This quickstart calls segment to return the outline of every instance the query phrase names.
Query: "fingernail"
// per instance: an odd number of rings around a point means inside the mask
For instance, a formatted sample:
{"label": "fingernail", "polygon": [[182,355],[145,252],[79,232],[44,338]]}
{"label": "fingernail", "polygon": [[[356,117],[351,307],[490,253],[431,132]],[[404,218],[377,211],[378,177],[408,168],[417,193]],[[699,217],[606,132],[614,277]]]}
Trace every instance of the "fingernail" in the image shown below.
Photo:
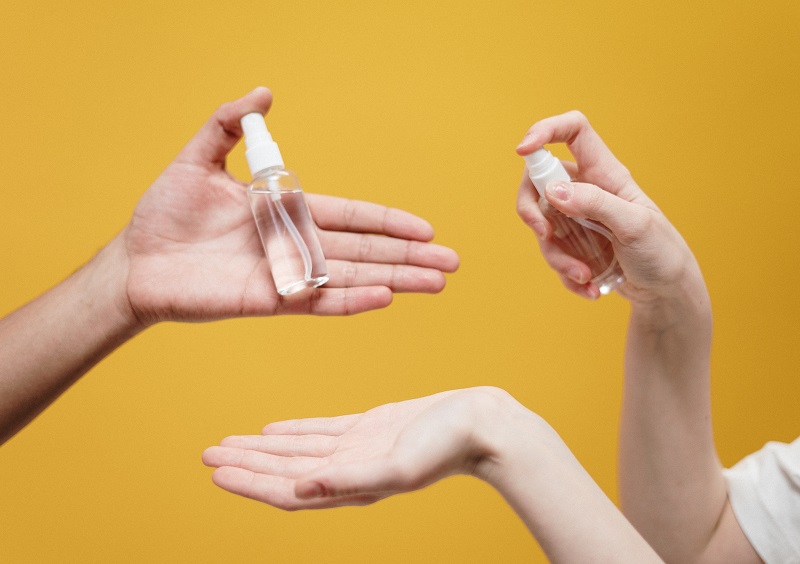
{"label": "fingernail", "polygon": [[528,143],[532,136],[530,134],[526,134],[525,136],[515,149],[519,149]]}
{"label": "fingernail", "polygon": [[580,284],[586,283],[583,277],[583,272],[580,268],[576,267],[570,267],[566,273],[567,277],[576,282]]}
{"label": "fingernail", "polygon": [[539,239],[544,240],[547,232],[546,227],[542,222],[536,222],[531,225],[531,227]]}
{"label": "fingernail", "polygon": [[556,199],[563,201],[567,201],[573,196],[573,188],[571,183],[557,181],[547,184],[546,190],[548,194]]}

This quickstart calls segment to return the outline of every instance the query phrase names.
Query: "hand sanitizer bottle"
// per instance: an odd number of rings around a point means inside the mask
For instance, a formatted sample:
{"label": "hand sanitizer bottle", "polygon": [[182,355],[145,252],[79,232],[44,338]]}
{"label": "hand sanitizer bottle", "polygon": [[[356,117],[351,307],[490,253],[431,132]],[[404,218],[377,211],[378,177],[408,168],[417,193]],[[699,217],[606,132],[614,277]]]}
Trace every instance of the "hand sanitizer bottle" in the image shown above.
{"label": "hand sanitizer bottle", "polygon": [[297,175],[285,168],[278,146],[273,140],[260,113],[249,113],[240,120],[245,137],[246,156],[253,179],[246,190],[260,237],[267,256],[277,292],[281,295],[290,295],[307,288],[315,288],[325,283],[329,278],[324,257],[316,231],[316,227],[306,203]]}
{"label": "hand sanitizer bottle", "polygon": [[587,219],[579,218],[570,218],[550,205],[545,196],[545,189],[548,183],[554,181],[571,182],[570,177],[559,160],[546,149],[542,148],[524,157],[530,178],[539,195],[539,206],[546,218],[553,226],[555,237],[564,250],[572,256],[585,263],[590,269],[592,277],[591,282],[597,286],[601,294],[608,294],[624,281],[624,276],[614,253],[612,242],[612,234],[602,225]]}

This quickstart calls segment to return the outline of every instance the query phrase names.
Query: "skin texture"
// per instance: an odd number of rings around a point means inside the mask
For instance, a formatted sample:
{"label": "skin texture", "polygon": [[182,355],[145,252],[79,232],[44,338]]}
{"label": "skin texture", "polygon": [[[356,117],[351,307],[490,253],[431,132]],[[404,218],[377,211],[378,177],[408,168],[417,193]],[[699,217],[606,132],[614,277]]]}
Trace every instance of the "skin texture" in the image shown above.
{"label": "skin texture", "polygon": [[[609,150],[582,114],[572,112],[543,120],[532,127],[516,150],[523,156],[548,143],[565,143],[577,162],[566,163],[574,182],[549,186],[545,196],[550,204],[570,217],[589,218],[605,225],[614,235],[613,246],[627,281],[616,291],[630,301],[631,308],[625,358],[625,382],[620,434],[620,497],[624,514],[667,562],[760,562],[736,521],[727,500],[726,486],[713,442],[710,407],[710,356],[712,321],[710,301],[699,266],[685,241]],[[521,217],[538,235],[543,256],[569,290],[594,300],[600,294],[589,280],[588,268],[562,251],[540,211],[535,192],[527,179],[522,179],[517,206]]]}
{"label": "skin texture", "polygon": [[[453,474],[471,474],[492,484],[518,513],[552,562],[760,562],[732,514],[714,445],[710,417],[709,361],[712,323],[710,303],[700,269],[686,242],[577,111],[540,121],[532,127],[516,150],[524,156],[549,143],[565,143],[575,158],[575,163],[564,163],[574,181],[551,184],[545,192],[549,204],[568,216],[592,219],[613,232],[613,247],[627,280],[616,290],[632,304],[625,363],[625,392],[621,425],[620,476],[621,500],[626,519],[601,492],[551,427],[500,389],[486,388],[453,391],[379,407],[358,415],[278,422],[266,426],[261,435],[229,437],[204,452],[203,463],[216,468],[212,480],[223,489],[287,510],[312,509],[372,503],[391,495],[416,490]],[[585,298],[598,299],[600,290],[590,281],[589,267],[568,253],[541,211],[537,193],[525,173],[519,189],[518,213],[536,234],[545,260],[558,274],[567,289]]]}
{"label": "skin texture", "polygon": [[128,225],[87,264],[48,292],[0,320],[0,443],[8,440],[101,359],[141,331],[160,321],[200,322],[241,316],[268,316],[282,314],[351,315],[388,306],[394,292],[438,293],[445,285],[444,273],[457,270],[459,259],[453,250],[430,242],[434,232],[429,223],[411,213],[374,204],[321,195],[307,195],[327,260],[331,280],[323,287],[286,298],[277,294],[247,201],[244,183],[233,178],[225,169],[225,157],[242,136],[239,119],[248,112],[267,113],[273,99],[269,90],[261,86],[238,100],[221,105],[141,198]]}
{"label": "skin texture", "polygon": [[213,482],[227,490],[286,510],[313,509],[369,504],[395,494],[417,490],[454,474],[469,474],[485,480],[499,491],[527,525],[552,562],[662,562],[583,469],[552,428],[502,390],[486,387],[444,392],[427,397],[380,406],[360,414],[278,422],[266,426],[260,435],[229,437],[203,453],[204,463],[215,468]]}

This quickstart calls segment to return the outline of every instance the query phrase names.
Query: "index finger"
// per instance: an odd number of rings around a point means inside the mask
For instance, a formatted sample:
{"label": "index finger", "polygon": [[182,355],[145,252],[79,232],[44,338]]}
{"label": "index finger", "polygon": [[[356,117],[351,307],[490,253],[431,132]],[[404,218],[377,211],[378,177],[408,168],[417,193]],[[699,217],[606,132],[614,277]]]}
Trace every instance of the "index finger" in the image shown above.
{"label": "index finger", "polygon": [[434,231],[430,223],[409,212],[372,203],[332,196],[308,194],[308,203],[315,221],[320,228],[328,230],[381,234],[400,238],[426,242],[433,239]]}
{"label": "index finger", "polygon": [[601,186],[609,191],[616,193],[627,185],[631,178],[629,171],[614,155],[594,129],[586,117],[580,111],[572,111],[567,113],[547,118],[536,123],[530,128],[517,148],[517,154],[526,155],[549,143],[565,143],[577,162],[582,180]]}
{"label": "index finger", "polygon": [[304,435],[308,434],[338,436],[352,428],[361,416],[361,414],[345,415],[332,417],[297,419],[270,423],[263,428],[262,435]]}

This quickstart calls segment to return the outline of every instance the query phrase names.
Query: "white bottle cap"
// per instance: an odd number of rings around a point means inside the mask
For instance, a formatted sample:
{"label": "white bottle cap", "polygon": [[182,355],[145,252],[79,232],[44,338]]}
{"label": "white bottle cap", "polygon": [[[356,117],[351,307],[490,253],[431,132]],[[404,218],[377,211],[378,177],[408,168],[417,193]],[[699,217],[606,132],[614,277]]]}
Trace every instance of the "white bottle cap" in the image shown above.
{"label": "white bottle cap", "polygon": [[564,168],[559,159],[554,156],[545,148],[540,148],[532,153],[523,157],[526,163],[528,174],[534,186],[542,197],[544,197],[547,184],[552,181],[563,181],[570,182],[571,180],[569,175]]}
{"label": "white bottle cap", "polygon": [[552,155],[546,148],[541,148],[523,157],[529,169],[535,170],[542,164],[549,159]]}
{"label": "white bottle cap", "polygon": [[240,121],[244,134],[246,148],[246,157],[251,174],[254,176],[259,172],[268,168],[285,166],[278,145],[273,140],[267,129],[263,116],[256,112],[244,115]]}

